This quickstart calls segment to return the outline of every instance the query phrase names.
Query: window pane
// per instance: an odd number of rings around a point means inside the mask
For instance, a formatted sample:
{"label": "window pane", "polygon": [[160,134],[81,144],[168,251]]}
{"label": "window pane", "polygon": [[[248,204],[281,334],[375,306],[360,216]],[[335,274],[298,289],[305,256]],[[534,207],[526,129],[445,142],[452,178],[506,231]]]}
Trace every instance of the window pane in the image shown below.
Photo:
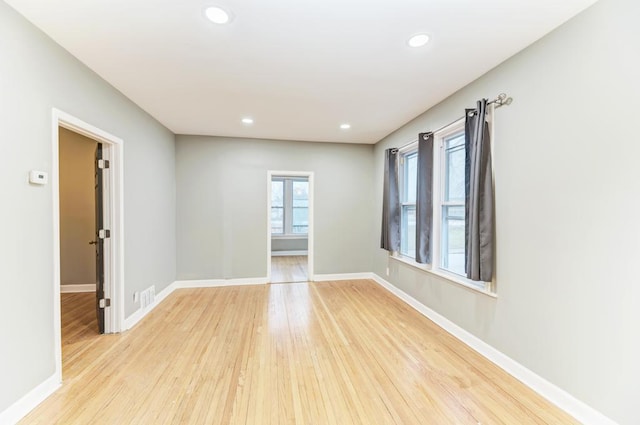
{"label": "window pane", "polygon": [[404,179],[403,202],[408,203],[416,203],[417,185],[417,153],[413,153],[405,156],[404,165]]}
{"label": "window pane", "polygon": [[284,233],[284,207],[271,207],[271,230],[272,234],[280,234]]}
{"label": "window pane", "polygon": [[271,185],[271,230],[272,234],[284,234],[284,180],[272,180]]}
{"label": "window pane", "polygon": [[275,207],[284,207],[284,181],[280,180],[281,181],[271,181],[271,205]]}
{"label": "window pane", "polygon": [[442,217],[443,215],[442,226],[442,262],[441,267],[456,274],[465,275],[465,233],[464,206],[443,206]]}
{"label": "window pane", "polygon": [[308,207],[308,181],[292,181],[293,186],[292,187],[293,193],[292,195],[293,207]]}
{"label": "window pane", "polygon": [[464,202],[465,196],[465,158],[464,133],[445,140],[445,167],[446,171],[445,176],[445,201],[452,202]]}
{"label": "window pane", "polygon": [[308,233],[308,181],[292,181],[292,233],[297,234],[304,234]]}
{"label": "window pane", "polygon": [[416,209],[415,205],[402,205],[401,230],[401,254],[408,256],[415,259],[416,226]]}
{"label": "window pane", "polygon": [[456,134],[445,139],[445,141],[447,145],[447,149],[451,149],[456,147],[460,147],[464,149],[465,135],[464,131],[460,133]]}
{"label": "window pane", "polygon": [[308,207],[293,207],[293,215],[292,232],[296,234],[306,234],[308,231]]}

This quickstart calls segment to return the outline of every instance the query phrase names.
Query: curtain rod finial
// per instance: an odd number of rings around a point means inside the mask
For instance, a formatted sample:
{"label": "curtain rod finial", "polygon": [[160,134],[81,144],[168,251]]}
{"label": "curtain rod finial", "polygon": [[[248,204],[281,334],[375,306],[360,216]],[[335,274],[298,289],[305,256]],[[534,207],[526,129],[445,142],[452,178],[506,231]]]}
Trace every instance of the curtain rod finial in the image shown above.
{"label": "curtain rod finial", "polygon": [[508,97],[506,93],[500,93],[494,101],[493,103],[495,103],[497,107],[498,107],[511,104],[513,99],[510,97]]}

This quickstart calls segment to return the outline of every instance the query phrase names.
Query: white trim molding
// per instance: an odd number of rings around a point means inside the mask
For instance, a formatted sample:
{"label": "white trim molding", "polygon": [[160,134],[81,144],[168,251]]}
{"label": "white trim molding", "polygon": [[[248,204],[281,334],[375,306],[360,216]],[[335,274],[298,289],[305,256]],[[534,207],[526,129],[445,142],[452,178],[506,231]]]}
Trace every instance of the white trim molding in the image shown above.
{"label": "white trim molding", "polygon": [[306,250],[290,250],[288,251],[272,251],[271,254],[272,257],[283,256],[304,256],[308,255],[308,251]]}
{"label": "white trim molding", "polygon": [[306,234],[272,234],[272,239],[279,240],[306,240],[308,239],[308,235]]}
{"label": "white trim molding", "polygon": [[354,273],[332,274],[315,274],[313,281],[316,282],[341,281],[346,280],[373,279],[372,273],[366,272],[360,273]]}
{"label": "white trim molding", "polygon": [[58,374],[54,372],[54,374],[30,391],[17,401],[0,413],[0,424],[15,424],[19,421],[48,397],[61,387],[61,381]]}
{"label": "white trim molding", "polygon": [[60,293],[77,293],[96,292],[96,283],[91,284],[62,284],[60,287]]}
{"label": "white trim molding", "polygon": [[174,283],[176,285],[176,289],[187,288],[198,288],[221,287],[233,286],[254,285],[263,285],[269,282],[266,277],[262,277],[258,278],[246,278],[224,279],[194,280],[181,280]]}
{"label": "white trim molding", "polygon": [[384,288],[468,346],[552,403],[582,423],[594,425],[617,425],[614,421],[537,374],[449,320],[374,273],[370,273],[370,278]]}

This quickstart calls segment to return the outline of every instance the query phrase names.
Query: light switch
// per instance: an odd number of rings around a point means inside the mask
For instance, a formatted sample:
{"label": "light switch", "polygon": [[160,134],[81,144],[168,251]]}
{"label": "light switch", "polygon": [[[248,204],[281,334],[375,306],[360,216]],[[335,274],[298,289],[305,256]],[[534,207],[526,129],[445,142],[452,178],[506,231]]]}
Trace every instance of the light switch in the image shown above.
{"label": "light switch", "polygon": [[44,172],[45,171],[31,170],[29,176],[29,182],[33,184],[44,185],[48,183],[48,173]]}

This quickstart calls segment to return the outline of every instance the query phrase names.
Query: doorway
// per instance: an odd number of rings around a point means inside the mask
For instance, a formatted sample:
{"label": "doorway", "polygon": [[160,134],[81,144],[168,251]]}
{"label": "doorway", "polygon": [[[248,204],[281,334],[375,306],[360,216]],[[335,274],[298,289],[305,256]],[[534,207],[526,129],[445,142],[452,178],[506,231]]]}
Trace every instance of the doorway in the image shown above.
{"label": "doorway", "polygon": [[74,359],[81,357],[86,347],[90,345],[92,340],[104,332],[104,311],[95,309],[96,298],[98,263],[102,269],[103,263],[102,259],[97,258],[96,218],[97,210],[102,203],[102,193],[97,191],[95,179],[96,152],[103,146],[95,140],[59,126],[59,200],[60,222],[60,273],[62,360],[64,377],[68,379],[67,370]]}
{"label": "doorway", "polygon": [[[63,325],[65,336],[65,360],[75,357],[79,358],[89,344],[87,338],[99,338],[99,333],[115,333],[121,331],[123,320],[123,306],[122,299],[123,287],[122,166],[122,140],[64,112],[54,109],[52,124],[52,148],[53,157],[51,179],[53,198],[54,304],[54,324],[56,348],[56,375],[62,382],[62,343]],[[67,337],[71,337],[76,346],[70,346]]]}
{"label": "doorway", "polygon": [[313,280],[313,172],[303,172],[269,171],[268,176],[267,196],[268,232],[268,251],[267,266],[269,283],[279,283],[306,282]]}

